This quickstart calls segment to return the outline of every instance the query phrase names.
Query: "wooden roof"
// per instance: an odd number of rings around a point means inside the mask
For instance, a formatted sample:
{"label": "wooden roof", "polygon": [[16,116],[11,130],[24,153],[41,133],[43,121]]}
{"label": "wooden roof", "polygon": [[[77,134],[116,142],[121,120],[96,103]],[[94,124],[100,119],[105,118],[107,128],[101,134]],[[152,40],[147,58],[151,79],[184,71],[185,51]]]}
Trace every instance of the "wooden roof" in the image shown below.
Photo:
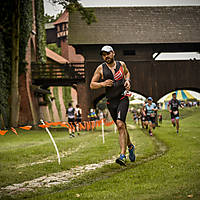
{"label": "wooden roof", "polygon": [[82,44],[131,44],[166,43],[200,43],[200,6],[177,6],[175,7],[106,7],[93,8],[98,22],[88,26],[81,18],[80,14],[78,12],[69,14],[69,44],[75,45]]}
{"label": "wooden roof", "polygon": [[46,50],[46,54],[47,58],[49,58],[54,61],[60,64],[64,64],[69,63],[69,61],[63,57],[51,50],[46,47],[45,50]]}
{"label": "wooden roof", "polygon": [[69,15],[66,9],[62,14],[53,24],[56,25],[62,23],[67,23],[68,21]]}

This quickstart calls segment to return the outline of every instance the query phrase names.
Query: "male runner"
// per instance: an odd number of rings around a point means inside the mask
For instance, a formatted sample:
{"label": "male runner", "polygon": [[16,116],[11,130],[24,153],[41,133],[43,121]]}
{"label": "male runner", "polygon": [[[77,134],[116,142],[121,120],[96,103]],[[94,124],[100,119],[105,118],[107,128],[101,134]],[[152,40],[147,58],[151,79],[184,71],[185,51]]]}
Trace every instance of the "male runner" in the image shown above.
{"label": "male runner", "polygon": [[80,124],[82,120],[82,110],[78,104],[77,103],[75,110],[75,117],[76,127],[77,133],[79,136]]}
{"label": "male runner", "polygon": [[158,110],[156,105],[153,101],[152,97],[148,97],[148,104],[147,102],[143,108],[143,112],[146,117],[146,127],[149,123],[149,135],[151,136],[153,135],[152,130],[153,129],[155,128],[156,112]]}
{"label": "male runner", "polygon": [[72,127],[72,129],[69,129],[70,138],[71,137],[75,137],[74,132],[75,134],[75,122],[74,124],[75,120],[75,110],[70,102],[68,105],[68,107],[66,111],[66,117],[68,118],[68,122]]}
{"label": "male runner", "polygon": [[[129,101],[128,97],[124,95],[125,90],[130,90],[130,74],[124,62],[120,61],[115,61],[114,57],[115,53],[111,46],[106,45],[102,48],[100,53],[102,57],[105,62],[98,66],[93,76],[90,84],[90,88],[93,89],[105,88],[107,100],[107,106],[110,113],[114,122],[115,122],[119,132],[119,140],[121,152],[119,158],[116,159],[116,163],[121,165],[125,165],[126,159],[126,151],[127,145],[129,150],[129,158],[133,163],[135,160],[134,145],[132,144],[127,129],[125,121],[129,105]],[[99,80],[103,80],[100,83]]]}
{"label": "male runner", "polygon": [[169,101],[168,106],[168,111],[170,112],[171,116],[171,121],[174,127],[176,126],[177,133],[179,133],[179,106],[183,108],[184,107],[179,100],[176,99],[176,93],[173,93],[172,95],[172,99]]}

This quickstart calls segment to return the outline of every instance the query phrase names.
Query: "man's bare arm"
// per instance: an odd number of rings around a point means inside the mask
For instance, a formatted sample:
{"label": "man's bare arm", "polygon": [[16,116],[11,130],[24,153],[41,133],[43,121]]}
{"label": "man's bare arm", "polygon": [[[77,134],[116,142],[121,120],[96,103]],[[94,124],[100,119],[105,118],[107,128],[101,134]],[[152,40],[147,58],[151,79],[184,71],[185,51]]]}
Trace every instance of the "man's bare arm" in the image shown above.
{"label": "man's bare arm", "polygon": [[123,62],[120,63],[122,64],[124,71],[124,75],[125,81],[124,85],[126,90],[130,90],[131,86],[130,73],[127,67],[126,68],[126,64]]}
{"label": "man's bare arm", "polygon": [[111,87],[113,84],[113,80],[110,79],[103,82],[97,82],[101,79],[99,78],[102,78],[102,72],[103,74],[102,70],[102,66],[101,65],[97,67],[96,71],[95,71],[90,84],[90,88],[93,89],[98,89],[104,87]]}

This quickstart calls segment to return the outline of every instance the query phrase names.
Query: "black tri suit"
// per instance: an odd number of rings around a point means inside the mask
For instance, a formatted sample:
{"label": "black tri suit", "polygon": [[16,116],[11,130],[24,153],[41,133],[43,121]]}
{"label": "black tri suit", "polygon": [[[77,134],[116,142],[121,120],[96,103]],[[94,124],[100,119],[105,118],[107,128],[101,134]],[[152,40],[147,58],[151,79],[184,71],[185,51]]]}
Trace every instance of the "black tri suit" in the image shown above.
{"label": "black tri suit", "polygon": [[124,72],[123,67],[119,61],[116,61],[116,67],[114,75],[113,74],[112,72],[105,63],[102,64],[103,70],[103,77],[104,81],[110,79],[114,81],[114,83],[112,87],[106,87],[107,109],[108,108],[109,111],[114,122],[116,123],[116,120],[120,120],[124,122],[125,122],[127,113],[128,111],[129,104],[129,100],[127,96],[124,95],[125,88],[124,85],[125,81],[124,76]]}
{"label": "black tri suit", "polygon": [[174,119],[179,119],[179,106],[181,106],[181,102],[179,100],[175,99],[174,101],[173,97],[169,102],[168,104],[170,105],[172,111],[171,113],[171,117],[172,121]]}

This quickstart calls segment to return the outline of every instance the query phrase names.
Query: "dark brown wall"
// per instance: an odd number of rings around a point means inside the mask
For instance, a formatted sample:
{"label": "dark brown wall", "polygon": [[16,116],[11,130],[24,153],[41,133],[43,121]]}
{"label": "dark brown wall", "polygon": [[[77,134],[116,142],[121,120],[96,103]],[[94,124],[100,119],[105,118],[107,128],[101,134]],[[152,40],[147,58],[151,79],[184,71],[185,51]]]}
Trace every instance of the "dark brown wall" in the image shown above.
{"label": "dark brown wall", "polygon": [[47,44],[56,43],[57,42],[56,33],[56,28],[52,28],[50,29],[46,29],[46,42]]}
{"label": "dark brown wall", "polygon": [[[116,55],[116,60],[124,60],[131,73],[132,91],[139,93],[146,97],[152,96],[155,102],[161,98],[161,97],[170,92],[177,89],[190,89],[195,91],[200,92],[200,61],[189,60],[187,61],[154,61],[152,57],[153,53],[161,51],[166,52],[174,50],[175,51],[195,51],[199,48],[198,44],[194,45],[188,44],[189,45],[181,44],[167,45],[113,45]],[[84,93],[87,93],[87,106],[84,102],[84,106],[86,106],[86,110],[90,108],[95,106],[97,100],[104,95],[104,89],[94,90],[90,90],[89,85],[94,72],[97,66],[102,63],[101,55],[100,57],[99,52],[102,46],[98,45],[84,45],[82,46],[76,46],[77,52],[82,53],[86,60],[85,64],[86,76],[86,80]],[[131,56],[123,56],[123,50],[134,49],[137,55]],[[85,100],[84,98],[80,98],[80,103]],[[83,97],[81,93],[80,95]]]}
{"label": "dark brown wall", "polygon": [[[200,61],[129,61],[125,63],[127,64],[131,74],[131,82],[132,86],[131,90],[140,94],[146,97],[152,96],[155,101],[159,100],[163,96],[171,91],[178,89],[191,89],[200,92],[200,77],[199,79],[200,71]],[[100,63],[91,62],[87,62],[87,69],[89,69],[87,75],[88,85],[90,81],[94,71],[96,67]],[[90,98],[94,105],[95,100],[104,93],[104,89],[100,90],[90,90]]]}

